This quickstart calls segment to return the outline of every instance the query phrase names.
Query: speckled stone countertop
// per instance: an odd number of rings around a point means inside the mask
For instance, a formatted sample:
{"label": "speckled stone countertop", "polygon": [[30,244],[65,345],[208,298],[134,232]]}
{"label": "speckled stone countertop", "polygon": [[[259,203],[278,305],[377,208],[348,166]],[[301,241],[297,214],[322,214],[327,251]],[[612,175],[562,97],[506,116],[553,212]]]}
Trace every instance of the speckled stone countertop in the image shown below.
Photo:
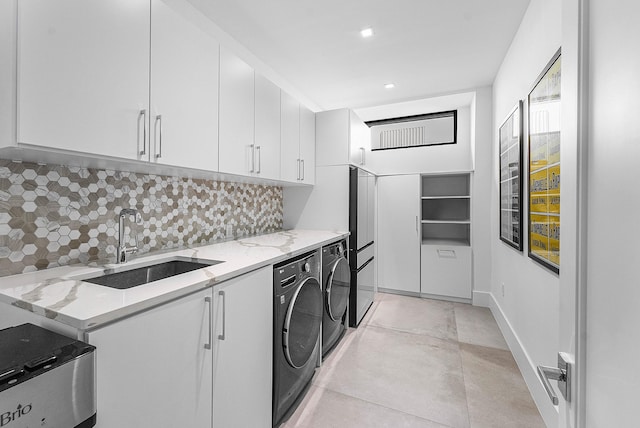
{"label": "speckled stone countertop", "polygon": [[[104,324],[199,290],[207,288],[256,269],[283,261],[291,257],[322,246],[347,236],[347,232],[303,230],[291,230],[241,239],[216,244],[142,256],[124,264],[84,265],[72,265],[0,278],[0,301],[46,317],[81,330],[89,330]],[[93,278],[105,272],[114,272],[142,267],[177,257],[184,260],[218,260],[224,262],[215,265],[123,290],[111,288],[83,281],[82,278]]]}

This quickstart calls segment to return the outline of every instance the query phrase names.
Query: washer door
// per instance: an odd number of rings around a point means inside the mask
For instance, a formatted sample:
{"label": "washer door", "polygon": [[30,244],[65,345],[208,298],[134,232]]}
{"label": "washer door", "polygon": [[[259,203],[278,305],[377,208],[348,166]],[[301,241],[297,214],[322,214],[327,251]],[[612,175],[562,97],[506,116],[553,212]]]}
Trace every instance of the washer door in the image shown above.
{"label": "washer door", "polygon": [[347,307],[350,288],[350,270],[348,262],[344,257],[340,257],[332,266],[330,273],[327,279],[325,301],[326,306],[329,317],[334,321],[339,322],[345,314]]}
{"label": "washer door", "polygon": [[309,277],[302,282],[297,289],[288,307],[283,332],[283,343],[286,359],[291,366],[297,369],[304,366],[312,356],[319,336],[322,319],[322,292],[319,282],[314,278]]}

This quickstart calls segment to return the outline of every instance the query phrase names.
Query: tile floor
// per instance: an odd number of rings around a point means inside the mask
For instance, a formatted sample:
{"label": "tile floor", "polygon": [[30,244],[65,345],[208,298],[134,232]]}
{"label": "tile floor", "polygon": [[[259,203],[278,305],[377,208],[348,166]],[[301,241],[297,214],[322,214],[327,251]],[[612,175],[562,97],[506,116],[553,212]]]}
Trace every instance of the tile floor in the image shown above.
{"label": "tile floor", "polygon": [[376,300],[358,329],[350,329],[317,372],[312,385],[301,405],[283,427],[349,427],[452,427],[545,427],[516,364],[489,309],[455,303],[378,293]]}

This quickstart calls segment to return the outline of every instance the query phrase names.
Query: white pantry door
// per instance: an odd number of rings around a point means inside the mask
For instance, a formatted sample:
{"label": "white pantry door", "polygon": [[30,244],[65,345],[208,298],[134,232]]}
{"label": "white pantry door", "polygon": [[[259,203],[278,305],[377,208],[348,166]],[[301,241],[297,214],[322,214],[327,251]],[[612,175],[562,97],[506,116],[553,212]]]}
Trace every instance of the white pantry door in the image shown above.
{"label": "white pantry door", "polygon": [[420,293],[420,229],[419,225],[420,207],[420,175],[394,175],[392,176],[379,176],[377,182],[378,208],[378,240],[377,244],[378,256],[378,286],[383,289],[390,289],[405,292]]}

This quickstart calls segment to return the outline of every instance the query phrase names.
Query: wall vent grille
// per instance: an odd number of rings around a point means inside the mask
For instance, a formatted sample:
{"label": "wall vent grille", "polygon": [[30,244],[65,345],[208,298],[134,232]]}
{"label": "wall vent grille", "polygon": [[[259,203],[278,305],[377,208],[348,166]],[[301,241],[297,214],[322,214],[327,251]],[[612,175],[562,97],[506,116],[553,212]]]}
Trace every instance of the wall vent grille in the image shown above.
{"label": "wall vent grille", "polygon": [[448,144],[457,144],[457,111],[450,111],[446,112],[434,113],[413,116],[366,122],[371,129],[372,145],[372,150],[381,150]]}

